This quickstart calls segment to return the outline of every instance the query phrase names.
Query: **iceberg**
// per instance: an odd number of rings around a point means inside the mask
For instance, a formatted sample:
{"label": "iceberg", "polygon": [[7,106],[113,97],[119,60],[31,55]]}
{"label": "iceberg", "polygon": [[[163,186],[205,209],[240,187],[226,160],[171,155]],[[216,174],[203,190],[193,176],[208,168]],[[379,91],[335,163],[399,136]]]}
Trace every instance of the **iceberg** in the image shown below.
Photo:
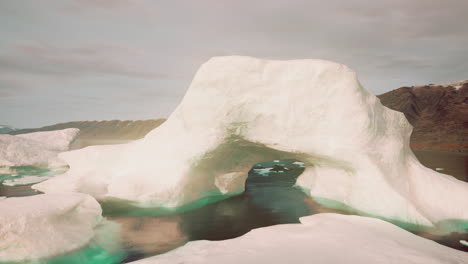
{"label": "iceberg", "polygon": [[421,263],[460,263],[468,263],[468,254],[441,245],[429,240],[419,237],[382,220],[364,217],[333,214],[317,214],[316,215],[300,218],[301,224],[285,224],[255,229],[243,236],[229,240],[217,241],[194,241],[167,253],[133,262],[131,264],[199,263],[207,264],[214,263],[314,263]]}
{"label": "iceberg", "polygon": [[95,229],[102,220],[100,205],[89,195],[74,193],[76,194],[44,194],[28,197],[0,199],[0,263],[8,262],[31,261],[63,254],[80,248],[87,244],[95,236]]}
{"label": "iceberg", "polygon": [[77,136],[79,131],[76,127],[62,130],[43,132],[27,133],[29,134],[12,135],[0,134],[0,167],[27,166],[59,166],[66,165],[56,157],[59,152],[68,150],[70,145]]}
{"label": "iceberg", "polygon": [[409,147],[409,138],[412,128],[402,113],[384,107],[377,98],[362,87],[355,72],[346,66],[334,62],[319,60],[303,60],[277,61],[238,56],[214,57],[200,67],[182,101],[164,124],[149,133],[143,139],[121,145],[95,146],[63,153],[58,156],[69,164],[70,170],[64,174],[33,186],[37,190],[48,193],[69,191],[87,193],[100,200],[117,199],[130,201],[139,206],[167,207],[172,208],[189,204],[213,194],[227,195],[244,190],[244,181],[235,178],[245,177],[254,164],[270,160],[294,159],[303,162],[305,170],[296,183],[311,195],[336,201],[375,216],[429,226],[448,219],[468,219],[468,184],[427,168],[420,164]]}

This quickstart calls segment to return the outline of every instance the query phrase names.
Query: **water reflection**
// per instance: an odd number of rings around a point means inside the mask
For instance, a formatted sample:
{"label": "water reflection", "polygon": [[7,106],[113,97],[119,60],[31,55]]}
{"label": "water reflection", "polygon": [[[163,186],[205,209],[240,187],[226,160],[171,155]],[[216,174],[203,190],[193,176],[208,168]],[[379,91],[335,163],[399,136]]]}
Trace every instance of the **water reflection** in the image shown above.
{"label": "water reflection", "polygon": [[[304,168],[299,164],[294,164],[294,159],[280,162],[267,162],[259,165],[263,170],[261,174],[256,172],[255,168],[250,171],[246,184],[246,189],[243,194],[214,203],[208,204],[198,209],[182,212],[174,215],[152,216],[151,210],[138,210],[139,216],[114,216],[108,207],[107,211],[110,215],[106,218],[120,224],[122,244],[128,255],[127,261],[162,253],[180,246],[191,240],[221,240],[238,237],[255,228],[285,223],[298,223],[300,217],[314,213],[314,205],[303,202],[311,199],[298,189],[293,187],[297,177],[303,172]],[[286,171],[278,171],[278,165],[290,168]],[[266,172],[271,167],[272,171]]]}
{"label": "water reflection", "polygon": [[185,233],[181,230],[180,226],[181,218],[178,216],[168,216],[158,217],[143,216],[139,217],[108,217],[108,219],[120,225],[120,237],[122,246],[128,257],[123,262],[127,262],[154,255],[163,253],[187,243],[188,239]]}

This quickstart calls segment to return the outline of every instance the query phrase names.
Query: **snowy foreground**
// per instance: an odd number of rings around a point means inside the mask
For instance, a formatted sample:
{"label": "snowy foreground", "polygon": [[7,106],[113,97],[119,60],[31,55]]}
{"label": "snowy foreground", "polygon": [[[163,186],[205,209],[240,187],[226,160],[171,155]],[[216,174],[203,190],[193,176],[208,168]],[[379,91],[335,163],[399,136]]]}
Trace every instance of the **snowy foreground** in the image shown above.
{"label": "snowy foreground", "polygon": [[468,263],[468,254],[438,244],[432,241],[421,238],[382,220],[364,217],[333,214],[318,214],[300,219],[302,224],[287,224],[255,229],[241,237],[222,241],[198,241],[190,242],[184,246],[165,254],[133,262],[133,264],[160,264],[189,263],[194,264],[263,263],[314,263],[318,264],[347,263],[394,263],[417,264]]}
{"label": "snowy foreground", "polygon": [[76,127],[62,130],[14,135],[0,134],[0,166],[4,171],[6,167],[21,166],[58,166],[67,165],[57,158],[57,153],[68,150],[70,145],[77,136],[79,131]]}
{"label": "snowy foreground", "polygon": [[45,194],[27,197],[0,199],[0,262],[16,262],[50,257],[70,252],[86,245],[95,234],[95,228],[102,221],[100,205],[89,195],[76,194]]}
{"label": "snowy foreground", "polygon": [[124,145],[98,146],[63,153],[59,156],[72,167],[67,173],[34,186],[38,190],[48,193],[74,191],[90,194],[100,200],[116,198],[131,201],[140,206],[176,207],[192,203],[210,194],[228,195],[243,191],[246,174],[256,162],[278,159],[295,159],[305,162],[305,171],[298,179],[297,184],[310,192],[312,196],[330,199],[347,205],[362,212],[391,219],[430,226],[447,219],[468,219],[468,184],[422,166],[409,148],[409,139],[412,129],[403,114],[384,107],[377,98],[361,87],[355,73],[346,66],[328,61],[312,60],[276,61],[234,56],[212,58],[199,69],[182,102],[164,124],[151,132],[143,139]]}

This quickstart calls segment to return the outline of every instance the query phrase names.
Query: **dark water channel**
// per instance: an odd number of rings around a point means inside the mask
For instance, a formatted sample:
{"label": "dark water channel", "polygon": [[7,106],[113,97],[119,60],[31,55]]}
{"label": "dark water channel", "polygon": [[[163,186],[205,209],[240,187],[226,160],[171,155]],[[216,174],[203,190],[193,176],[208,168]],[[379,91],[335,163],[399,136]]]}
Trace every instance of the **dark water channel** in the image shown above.
{"label": "dark water channel", "polygon": [[218,202],[209,204],[197,209],[172,215],[154,217],[141,215],[137,217],[130,217],[108,216],[107,219],[120,223],[122,228],[122,237],[128,256],[126,261],[133,260],[161,253],[193,240],[221,240],[238,237],[255,228],[287,223],[299,223],[300,217],[317,213],[320,206],[299,189],[293,187],[298,176],[303,172],[304,168],[299,164],[293,164],[295,160],[283,160],[279,162],[267,162],[258,164],[249,172],[244,193]]}

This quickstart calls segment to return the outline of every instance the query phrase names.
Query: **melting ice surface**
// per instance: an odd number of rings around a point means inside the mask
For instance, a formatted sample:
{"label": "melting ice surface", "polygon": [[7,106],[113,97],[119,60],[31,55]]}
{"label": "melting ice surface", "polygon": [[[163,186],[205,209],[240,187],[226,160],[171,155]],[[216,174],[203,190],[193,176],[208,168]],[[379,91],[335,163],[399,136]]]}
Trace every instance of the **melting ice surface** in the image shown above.
{"label": "melting ice surface", "polygon": [[41,182],[51,178],[51,177],[56,175],[61,174],[67,171],[68,167],[65,166],[52,168],[44,168],[29,166],[18,166],[14,167],[9,167],[8,170],[4,169],[0,172],[0,181],[2,185],[8,186],[27,185]]}
{"label": "melting ice surface", "polygon": [[[121,203],[111,202],[101,204],[104,210],[103,215],[110,221],[116,223],[120,226],[120,244],[117,250],[109,250],[105,243],[95,241],[82,249],[65,255],[37,262],[25,262],[29,264],[111,264],[124,263],[163,253],[181,246],[189,241],[198,240],[223,240],[238,237],[255,228],[288,223],[298,223],[300,217],[319,213],[330,212],[346,214],[357,214],[351,209],[324,199],[312,198],[294,185],[298,176],[304,171],[304,163],[294,160],[276,160],[256,164],[252,168],[247,179],[244,193],[221,200],[217,199],[207,199],[189,208],[171,212],[162,212],[158,209],[149,209],[133,208]],[[468,247],[463,246],[459,241],[468,239],[466,234],[453,234],[449,236],[432,236],[420,230],[414,230],[415,226],[406,226],[401,223],[396,223],[402,227],[411,230],[415,233],[445,245],[461,250],[468,251]],[[17,175],[49,175],[50,171],[44,169],[28,168],[16,168]],[[24,186],[9,187],[7,188],[20,188]],[[5,195],[0,192],[0,196]]]}

